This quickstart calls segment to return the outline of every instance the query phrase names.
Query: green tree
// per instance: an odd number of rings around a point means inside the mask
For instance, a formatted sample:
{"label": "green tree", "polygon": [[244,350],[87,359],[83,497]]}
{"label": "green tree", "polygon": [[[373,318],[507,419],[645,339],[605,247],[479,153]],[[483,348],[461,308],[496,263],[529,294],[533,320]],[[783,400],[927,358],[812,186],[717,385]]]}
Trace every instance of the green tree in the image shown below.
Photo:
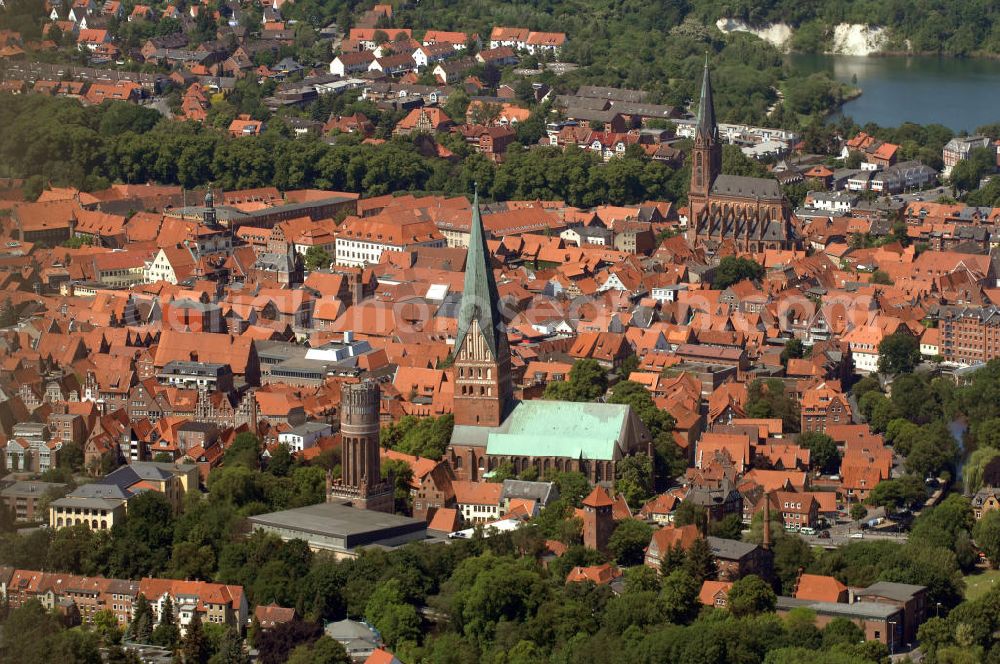
{"label": "green tree", "polygon": [[820,432],[804,432],[799,437],[798,441],[799,445],[810,450],[810,460],[812,467],[820,469],[823,473],[834,473],[839,468],[841,456],[833,439],[829,436]]}
{"label": "green tree", "polygon": [[328,636],[324,635],[310,645],[302,645],[295,648],[288,660],[288,664],[350,664],[351,660],[343,645]]}
{"label": "green tree", "polygon": [[232,626],[227,626],[217,652],[211,660],[212,664],[250,664],[250,657],[244,645],[243,640],[236,628]]}
{"label": "green tree", "polygon": [[451,118],[457,122],[461,122],[465,117],[470,100],[469,96],[462,90],[458,90],[449,96],[442,109],[449,118]]}
{"label": "green tree", "polygon": [[851,389],[851,394],[857,399],[861,399],[866,393],[874,391],[877,392],[881,392],[881,384],[876,376],[865,376],[856,382]]}
{"label": "green tree", "polygon": [[786,394],[784,385],[781,380],[772,378],[767,380],[756,379],[749,385],[746,411],[748,416],[755,418],[781,418],[785,432],[798,432],[801,425],[799,405],[797,401]]}
{"label": "green tree", "polygon": [[818,650],[822,644],[822,634],[816,626],[816,615],[815,611],[802,607],[798,607],[790,610],[785,618],[785,627],[791,643],[795,643],[811,650]]}
{"label": "green tree", "polygon": [[[899,417],[919,425],[927,424],[939,418],[942,414],[938,398],[933,387],[925,377],[910,374],[896,377],[893,384],[891,401]],[[888,426],[885,433],[889,433]]]}
{"label": "green tree", "polygon": [[699,537],[692,544],[686,553],[683,565],[684,570],[700,585],[704,581],[715,577],[717,569],[717,564],[708,542],[705,538]]}
{"label": "green tree", "polygon": [[661,589],[661,579],[655,570],[646,565],[639,565],[625,570],[625,592],[644,592],[651,591],[656,592]]}
{"label": "green tree", "polygon": [[876,270],[871,274],[870,283],[880,285],[893,285],[893,281],[888,273],[882,270]]}
{"label": "green tree", "polygon": [[995,154],[990,148],[975,148],[969,152],[969,157],[960,161],[952,168],[950,176],[951,182],[956,189],[961,192],[973,191],[979,188],[979,184],[983,176],[996,170]]}
{"label": "green tree", "polygon": [[404,460],[396,459],[388,459],[382,463],[382,474],[393,479],[395,507],[397,513],[408,514],[412,511],[412,501],[411,486],[413,479],[413,470],[409,463]]}
{"label": "green tree", "polygon": [[173,507],[165,495],[155,491],[146,491],[130,499],[128,513],[125,519],[116,523],[111,530],[112,548],[108,562],[112,575],[127,578],[137,578],[156,575],[166,568],[171,553],[174,523]]}
{"label": "green tree", "polygon": [[604,394],[607,390],[607,373],[596,360],[585,359],[574,362],[567,381],[553,381],[547,385],[544,395],[544,399],[564,401],[585,402],[593,401]]}
{"label": "green tree", "polygon": [[839,645],[853,645],[865,640],[865,634],[855,623],[845,618],[840,617],[832,619],[823,629],[822,632],[823,644],[824,648],[831,649]]}
{"label": "green tree", "polygon": [[625,519],[618,524],[608,543],[608,549],[620,566],[642,565],[645,547],[649,544],[652,534],[652,529],[646,522],[635,519]]}
{"label": "green tree", "polygon": [[624,458],[618,464],[616,470],[617,477],[615,484],[616,490],[624,495],[628,504],[634,508],[640,507],[651,497],[653,488],[653,466],[652,461],[646,454],[635,454]]}
{"label": "green tree", "polygon": [[696,617],[701,607],[699,596],[701,585],[689,572],[683,569],[676,569],[666,576],[663,580],[657,603],[659,609],[666,620],[675,624],[687,624]]}
{"label": "green tree", "polygon": [[976,544],[986,555],[994,569],[1000,568],[1000,512],[992,510],[986,512],[976,524],[973,530],[973,534]]}
{"label": "green tree", "polygon": [[237,435],[232,445],[226,449],[223,459],[223,463],[228,466],[241,465],[251,469],[259,469],[260,465],[261,441],[258,437],[248,432],[244,432]]}
{"label": "green tree", "polygon": [[766,612],[773,612],[776,604],[776,595],[769,585],[756,575],[748,575],[741,578],[734,583],[728,594],[728,609],[737,617],[753,615]]}
{"label": "green tree", "polygon": [[797,339],[791,339],[786,342],[780,356],[780,360],[783,366],[787,367],[789,359],[798,359],[804,357],[805,353],[805,347],[801,340]]}
{"label": "green tree", "polygon": [[975,562],[975,556],[971,549],[968,537],[974,527],[974,519],[969,499],[953,493],[935,506],[922,511],[913,524],[910,538],[911,542],[922,544],[925,548],[938,547],[949,550],[955,553],[963,567],[970,568]]}
{"label": "green tree", "polygon": [[624,380],[616,385],[607,399],[608,403],[612,403],[629,405],[632,410],[640,419],[649,431],[653,439],[654,451],[654,476],[665,479],[672,479],[683,473],[687,465],[687,458],[675,442],[672,433],[676,424],[673,417],[654,403],[649,392],[642,384],[629,380]]}
{"label": "green tree", "polygon": [[743,522],[740,514],[729,514],[721,520],[709,522],[709,532],[711,536],[736,540],[740,539],[743,529]]}
{"label": "green tree", "polygon": [[310,246],[305,253],[305,267],[310,270],[327,269],[331,264],[332,260],[328,252],[321,246]]}
{"label": "green tree", "polygon": [[926,655],[930,661],[937,661],[937,652],[954,644],[954,632],[947,619],[935,616],[930,618],[919,627],[917,633],[918,639],[921,645],[921,649]]}
{"label": "green tree", "polygon": [[879,483],[871,492],[868,501],[872,505],[885,507],[889,512],[902,508],[911,508],[923,502],[927,496],[926,486],[921,478],[913,475],[906,475],[902,477],[885,480]]}
{"label": "green tree", "polygon": [[271,453],[267,463],[267,472],[278,477],[284,477],[288,475],[294,462],[291,452],[288,445],[284,443],[280,443]]}
{"label": "green tree", "polygon": [[920,426],[903,417],[892,419],[888,424],[885,433],[885,438],[886,442],[892,445],[895,452],[903,456],[908,455],[915,441],[919,438],[921,431]]}
{"label": "green tree", "polygon": [[554,483],[559,492],[560,498],[569,502],[574,507],[580,507],[584,498],[590,493],[591,489],[590,484],[586,476],[579,472],[575,471],[558,471],[550,478]]}
{"label": "green tree", "polygon": [[378,584],[367,603],[365,610],[365,616],[379,631],[390,646],[395,646],[405,641],[416,641],[420,635],[420,619],[414,607],[406,602],[399,581],[395,579],[389,579]]}
{"label": "green tree", "polygon": [[866,507],[859,502],[851,505],[849,509],[849,515],[851,519],[857,521],[862,519],[866,517],[868,511]]}
{"label": "green tree", "polygon": [[411,416],[405,416],[396,423],[382,429],[381,442],[384,447],[413,455],[437,460],[441,458],[450,441],[452,430],[454,426],[454,418],[451,414],[433,418],[418,418]]}
{"label": "green tree", "polygon": [[92,624],[102,643],[108,646],[114,645],[120,643],[122,638],[122,632],[119,626],[117,618],[115,614],[112,610],[106,609],[94,613],[91,619]]}
{"label": "green tree", "polygon": [[161,609],[159,622],[152,633],[151,642],[156,645],[172,650],[176,648],[180,639],[180,633],[179,628],[176,623],[173,608],[172,598],[168,595],[164,601]]}
{"label": "green tree", "polygon": [[744,280],[760,281],[764,277],[765,271],[761,265],[750,259],[741,257],[727,256],[722,258],[715,272],[711,287],[717,290],[723,290],[734,284]]}
{"label": "green tree", "polygon": [[879,358],[879,371],[884,374],[904,374],[911,373],[921,361],[919,341],[913,335],[903,332],[897,332],[882,339],[878,346]]}
{"label": "green tree", "polygon": [[962,477],[967,491],[973,494],[977,492],[982,488],[984,481],[984,474],[986,466],[995,459],[1000,457],[1000,449],[993,447],[981,447],[972,452],[967,461],[964,467]]}
{"label": "green tree", "polygon": [[919,435],[906,458],[905,464],[907,471],[920,477],[939,476],[944,473],[951,473],[958,455],[958,445],[951,433],[943,421],[936,421],[922,427]]}
{"label": "green tree", "polygon": [[183,638],[181,648],[185,664],[207,664],[211,654],[208,641],[204,632],[201,618],[199,611],[194,611]]}
{"label": "green tree", "polygon": [[133,616],[128,628],[128,635],[129,639],[138,643],[151,643],[151,639],[154,622],[154,618],[151,606],[146,597],[141,592],[137,597],[133,612]]}

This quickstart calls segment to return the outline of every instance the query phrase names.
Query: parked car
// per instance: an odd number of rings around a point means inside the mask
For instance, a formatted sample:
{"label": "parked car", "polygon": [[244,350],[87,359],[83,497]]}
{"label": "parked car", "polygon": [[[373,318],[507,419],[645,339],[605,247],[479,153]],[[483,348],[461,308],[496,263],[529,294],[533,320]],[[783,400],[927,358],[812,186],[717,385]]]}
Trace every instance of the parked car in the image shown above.
{"label": "parked car", "polygon": [[864,537],[864,533],[860,532],[856,532],[858,533],[852,533],[850,536],[851,539],[863,539]]}

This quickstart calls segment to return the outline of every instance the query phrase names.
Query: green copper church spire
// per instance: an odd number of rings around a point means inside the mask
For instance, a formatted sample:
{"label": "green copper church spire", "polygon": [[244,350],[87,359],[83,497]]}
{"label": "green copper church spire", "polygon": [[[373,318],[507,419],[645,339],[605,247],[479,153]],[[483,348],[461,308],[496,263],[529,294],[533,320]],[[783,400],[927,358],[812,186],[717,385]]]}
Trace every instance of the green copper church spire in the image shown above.
{"label": "green copper church spire", "polygon": [[478,187],[477,185],[473,202],[469,244],[465,268],[464,287],[458,318],[458,331],[455,347],[456,354],[461,347],[473,321],[476,321],[494,358],[498,360],[506,349],[507,342],[505,327],[499,308],[499,296],[492,268],[478,200]]}
{"label": "green copper church spire", "polygon": [[696,129],[696,135],[701,134],[704,139],[715,139],[717,130],[709,66],[709,58],[706,52],[703,74],[703,80],[698,111]]}

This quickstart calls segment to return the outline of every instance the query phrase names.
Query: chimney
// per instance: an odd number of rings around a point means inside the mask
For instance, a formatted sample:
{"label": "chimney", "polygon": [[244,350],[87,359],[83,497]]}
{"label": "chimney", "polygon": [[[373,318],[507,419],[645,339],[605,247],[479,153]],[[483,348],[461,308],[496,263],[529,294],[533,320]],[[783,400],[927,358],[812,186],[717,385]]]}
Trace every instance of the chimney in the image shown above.
{"label": "chimney", "polygon": [[797,574],[796,578],[791,595],[793,597],[795,597],[798,591],[801,581],[801,577],[804,573],[805,568],[800,566],[797,570]]}
{"label": "chimney", "polygon": [[364,298],[363,289],[363,268],[361,268],[358,273],[352,273],[350,278],[352,305],[358,305]]}
{"label": "chimney", "polygon": [[763,531],[763,537],[762,546],[764,550],[770,550],[771,546],[770,506],[770,501],[769,492],[764,492]]}

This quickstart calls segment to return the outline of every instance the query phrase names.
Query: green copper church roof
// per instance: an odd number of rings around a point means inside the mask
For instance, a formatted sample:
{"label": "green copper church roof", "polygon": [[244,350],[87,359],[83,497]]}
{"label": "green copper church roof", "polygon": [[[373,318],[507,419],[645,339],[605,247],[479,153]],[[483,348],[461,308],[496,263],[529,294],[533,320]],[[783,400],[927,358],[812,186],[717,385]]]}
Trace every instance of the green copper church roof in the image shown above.
{"label": "green copper church roof", "polygon": [[551,456],[600,460],[613,460],[616,445],[624,439],[630,410],[627,405],[536,400],[520,402],[501,427],[490,431],[487,440],[487,455],[533,456],[540,457]]}
{"label": "green copper church roof", "polygon": [[500,358],[502,349],[507,343],[504,323],[499,310],[499,297],[491,264],[479,206],[477,189],[473,202],[470,238],[464,280],[464,289],[459,309],[457,339],[454,347],[457,354],[473,321],[477,322],[495,359]]}

